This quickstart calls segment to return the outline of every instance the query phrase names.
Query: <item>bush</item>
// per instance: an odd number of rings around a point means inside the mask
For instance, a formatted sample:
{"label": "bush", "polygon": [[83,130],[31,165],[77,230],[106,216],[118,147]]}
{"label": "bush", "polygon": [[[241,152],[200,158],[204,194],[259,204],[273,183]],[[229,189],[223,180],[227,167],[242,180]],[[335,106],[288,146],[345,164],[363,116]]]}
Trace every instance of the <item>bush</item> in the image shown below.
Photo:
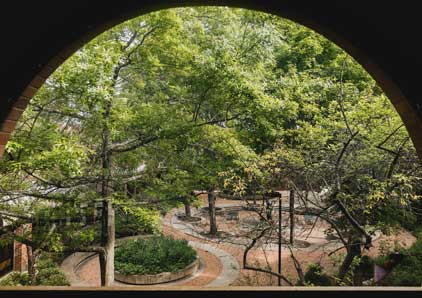
{"label": "bush", "polygon": [[[35,277],[35,285],[50,286],[69,286],[70,284],[67,279],[64,273],[54,261],[50,258],[44,255],[42,255],[38,260],[36,264],[37,273]],[[0,282],[0,286],[26,286],[30,285],[29,275],[26,273],[12,272]]]}
{"label": "bush", "polygon": [[121,237],[130,236],[144,234],[152,234],[158,232],[159,220],[159,214],[157,211],[151,210],[144,208],[133,208],[129,210],[123,210],[119,211],[116,215],[116,236]]}
{"label": "bush", "polygon": [[163,272],[173,272],[185,267],[194,261],[196,257],[196,251],[189,246],[186,240],[176,240],[170,237],[158,236],[148,238],[126,241],[121,246],[116,249],[115,256],[115,267],[118,272],[125,275],[144,274],[157,274]]}
{"label": "bush", "polygon": [[58,267],[56,263],[50,258],[45,257],[41,257],[36,263],[36,268],[39,272],[40,271],[44,269],[53,268]]}
{"label": "bush", "polygon": [[[400,263],[396,266],[383,282],[383,284],[391,286],[422,286],[422,239],[420,236],[417,241],[408,249],[401,249],[400,252],[403,256],[403,258]],[[380,263],[379,260],[385,260],[387,256],[383,255],[378,258],[377,263]]]}
{"label": "bush", "polygon": [[0,286],[28,286],[29,284],[29,277],[27,273],[13,272],[12,272],[2,280],[0,282]]}
{"label": "bush", "polygon": [[36,263],[36,268],[37,272],[36,274],[35,281],[36,285],[51,286],[68,286],[70,285],[63,271],[59,267],[55,261],[54,261],[50,255],[42,254],[39,258]]}
{"label": "bush", "polygon": [[71,286],[62,270],[56,266],[56,267],[45,268],[39,271],[36,276],[36,283],[37,285],[50,286]]}
{"label": "bush", "polygon": [[324,274],[323,272],[323,268],[320,264],[316,263],[314,264],[310,264],[304,276],[305,282],[306,284],[316,286],[331,286],[332,282],[328,275]]}

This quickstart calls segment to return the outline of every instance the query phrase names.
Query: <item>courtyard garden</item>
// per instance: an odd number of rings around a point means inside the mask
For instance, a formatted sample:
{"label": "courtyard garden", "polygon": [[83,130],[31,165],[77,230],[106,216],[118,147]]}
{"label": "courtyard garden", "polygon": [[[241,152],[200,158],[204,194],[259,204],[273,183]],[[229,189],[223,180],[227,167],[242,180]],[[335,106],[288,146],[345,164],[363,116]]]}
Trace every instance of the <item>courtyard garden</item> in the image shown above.
{"label": "courtyard garden", "polygon": [[116,286],[121,287],[228,286],[422,286],[422,203],[421,164],[405,126],[388,98],[370,75],[342,49],[316,32],[285,19],[255,11],[222,7],[187,7],[162,10],[129,20],[99,35],[77,51],[49,78],[32,100],[19,122],[0,162],[0,286]]}

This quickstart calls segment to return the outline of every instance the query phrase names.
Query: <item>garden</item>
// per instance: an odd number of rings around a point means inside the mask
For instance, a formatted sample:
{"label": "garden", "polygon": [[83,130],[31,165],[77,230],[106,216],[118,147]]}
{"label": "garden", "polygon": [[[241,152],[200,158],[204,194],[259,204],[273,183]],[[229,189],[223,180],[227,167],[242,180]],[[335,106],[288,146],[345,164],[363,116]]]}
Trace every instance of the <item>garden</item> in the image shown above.
{"label": "garden", "polygon": [[[120,245],[116,250],[115,259],[115,263],[116,279],[120,281],[138,284],[150,284],[167,282],[183,278],[190,275],[196,270],[197,264],[197,254],[195,250],[188,245],[186,240],[176,240],[170,237],[156,236],[141,239],[129,240]],[[138,280],[135,278],[131,281],[130,276],[137,276]],[[190,267],[196,267],[191,270],[186,270],[186,268],[191,269]]]}
{"label": "garden", "polygon": [[0,286],[140,286],[422,286],[422,266],[422,168],[415,149],[401,118],[376,81],[350,56],[335,44],[312,30],[282,18],[256,11],[223,7],[187,7],[156,11],[122,23],[99,35],[78,50],[51,75],[30,102],[6,146],[4,158],[0,160],[0,254]]}

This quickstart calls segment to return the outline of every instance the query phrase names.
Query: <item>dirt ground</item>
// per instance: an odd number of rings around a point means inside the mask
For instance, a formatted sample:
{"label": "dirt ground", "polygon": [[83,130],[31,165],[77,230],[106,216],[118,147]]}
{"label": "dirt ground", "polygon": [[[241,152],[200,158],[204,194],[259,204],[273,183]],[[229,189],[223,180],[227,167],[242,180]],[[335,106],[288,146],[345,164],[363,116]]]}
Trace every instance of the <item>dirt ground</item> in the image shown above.
{"label": "dirt ground", "polygon": [[[333,251],[333,247],[329,245],[324,246],[327,241],[325,231],[328,225],[320,222],[314,228],[314,229],[307,239],[309,242],[322,244],[317,249],[313,250],[298,248],[294,249],[294,255],[301,265],[304,271],[312,263],[319,263],[329,272],[333,272],[333,266],[337,264],[341,255],[345,253],[345,249],[340,249],[329,257],[329,252]],[[379,255],[382,250],[388,247],[393,248],[395,244],[405,247],[411,246],[417,239],[407,231],[403,230],[393,235],[380,235],[373,241],[373,245],[369,250],[365,250],[363,254],[373,257]],[[264,273],[241,269],[240,278],[232,285],[243,285],[266,286],[277,285],[277,278]],[[248,263],[263,268],[270,268],[274,271],[277,271],[278,263],[278,251],[265,251],[259,249],[250,251]],[[287,248],[283,248],[282,255],[282,272],[285,276],[294,281],[297,279],[297,272],[289,252]],[[226,221],[223,216],[217,216],[218,230],[233,234],[237,233],[241,234],[241,230],[237,225],[236,221]],[[243,251],[242,246],[221,243],[218,247],[228,251],[237,258],[239,264],[243,264]],[[218,207],[226,206],[232,204],[244,204],[243,202],[218,198],[216,205]],[[239,211],[239,220],[249,217],[254,217],[250,212]],[[205,231],[209,228],[207,221],[202,221],[198,226]],[[206,195],[201,195],[202,206],[207,206],[208,203]],[[307,230],[303,229],[299,236],[303,238],[307,236]],[[305,225],[303,221],[298,224]],[[285,221],[288,221],[285,215]]]}

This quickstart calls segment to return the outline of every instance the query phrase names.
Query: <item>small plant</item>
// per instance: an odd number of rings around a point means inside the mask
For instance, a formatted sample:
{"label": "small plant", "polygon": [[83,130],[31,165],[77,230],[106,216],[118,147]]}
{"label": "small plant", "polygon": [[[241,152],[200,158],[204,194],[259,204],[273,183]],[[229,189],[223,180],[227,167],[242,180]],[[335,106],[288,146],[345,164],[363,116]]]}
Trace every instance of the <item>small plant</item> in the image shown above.
{"label": "small plant", "polygon": [[163,272],[173,272],[185,267],[194,261],[196,257],[196,251],[188,245],[186,240],[176,240],[170,237],[158,236],[148,238],[132,240],[124,242],[120,247],[116,249],[115,258],[115,269],[120,273],[125,275],[144,274],[157,274]]}

